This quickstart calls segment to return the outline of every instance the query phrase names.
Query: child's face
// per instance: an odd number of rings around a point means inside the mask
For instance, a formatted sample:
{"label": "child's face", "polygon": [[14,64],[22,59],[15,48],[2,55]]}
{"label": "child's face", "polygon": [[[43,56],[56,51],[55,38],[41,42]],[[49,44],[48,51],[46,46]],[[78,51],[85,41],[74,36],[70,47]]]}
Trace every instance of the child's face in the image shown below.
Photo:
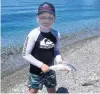
{"label": "child's face", "polygon": [[39,23],[41,28],[46,29],[48,29],[52,27],[50,26],[54,23],[55,19],[54,15],[51,14],[47,12],[44,12],[39,15],[38,16]]}

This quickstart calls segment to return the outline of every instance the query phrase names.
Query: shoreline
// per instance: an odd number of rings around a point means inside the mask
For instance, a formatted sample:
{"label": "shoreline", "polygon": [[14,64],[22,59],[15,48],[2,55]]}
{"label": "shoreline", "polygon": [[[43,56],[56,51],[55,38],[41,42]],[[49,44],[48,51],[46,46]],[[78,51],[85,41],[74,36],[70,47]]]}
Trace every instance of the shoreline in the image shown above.
{"label": "shoreline", "polygon": [[[67,35],[66,33],[62,35],[61,34],[60,44],[60,48],[64,47],[63,46],[63,44],[68,45],[73,44],[73,43],[78,41],[83,40],[86,38],[92,37],[95,36],[99,36],[100,34],[100,32],[98,31],[92,32],[82,31],[80,32],[74,32],[70,34]],[[6,58],[12,55],[19,54],[21,54],[23,47],[24,42],[22,43],[16,44],[10,45],[10,44],[6,46],[2,46],[1,53],[1,59],[3,60],[4,59],[8,59]]]}
{"label": "shoreline", "polygon": [[[69,45],[65,45],[62,49],[61,47],[61,53],[64,58],[62,58],[66,61],[70,61],[70,63],[76,67],[78,71],[78,73],[76,73],[76,85],[73,81],[73,78],[71,73],[69,73],[66,77],[66,73],[61,74],[61,72],[56,72],[58,83],[58,84],[57,88],[64,87],[66,87],[70,93],[83,92],[92,92],[92,91],[97,93],[100,92],[100,74],[100,70],[99,65],[100,67],[99,56],[100,56],[99,52],[100,36],[95,36],[93,37],[92,37],[82,40],[79,41]],[[8,91],[9,93],[13,92],[16,93],[20,92],[19,93],[25,92],[27,90],[28,72],[29,67],[27,64],[26,66],[17,70],[13,73],[5,77],[3,77],[1,85],[1,91],[5,93]],[[46,92],[45,87],[42,91],[42,92]],[[85,84],[87,84],[90,83],[90,85],[85,86]],[[95,58],[97,59],[94,59]],[[97,87],[94,87],[95,86]]]}

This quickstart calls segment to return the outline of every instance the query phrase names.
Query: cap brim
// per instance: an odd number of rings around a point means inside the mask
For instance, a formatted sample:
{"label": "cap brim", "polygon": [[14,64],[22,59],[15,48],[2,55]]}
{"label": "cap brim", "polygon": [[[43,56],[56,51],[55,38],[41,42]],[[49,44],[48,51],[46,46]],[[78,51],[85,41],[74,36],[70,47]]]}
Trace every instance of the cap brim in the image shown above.
{"label": "cap brim", "polygon": [[55,15],[55,13],[51,11],[45,10],[41,11],[36,14],[38,15],[44,12],[47,12],[51,14]]}

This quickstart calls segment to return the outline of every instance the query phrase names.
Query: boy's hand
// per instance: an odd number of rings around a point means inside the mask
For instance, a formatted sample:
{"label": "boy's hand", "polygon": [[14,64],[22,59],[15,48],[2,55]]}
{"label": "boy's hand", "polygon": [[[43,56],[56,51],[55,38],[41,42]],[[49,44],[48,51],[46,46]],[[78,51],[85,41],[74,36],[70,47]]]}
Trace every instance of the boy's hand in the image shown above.
{"label": "boy's hand", "polygon": [[49,71],[50,69],[48,65],[44,64],[43,64],[41,68],[41,69],[44,73]]}

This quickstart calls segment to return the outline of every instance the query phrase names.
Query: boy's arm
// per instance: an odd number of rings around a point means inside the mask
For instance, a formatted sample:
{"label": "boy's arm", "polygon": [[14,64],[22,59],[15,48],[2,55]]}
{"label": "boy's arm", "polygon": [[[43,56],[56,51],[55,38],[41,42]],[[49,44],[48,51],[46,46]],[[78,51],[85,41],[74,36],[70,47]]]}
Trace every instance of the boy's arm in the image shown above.
{"label": "boy's arm", "polygon": [[55,59],[57,63],[63,62],[62,61],[62,60],[59,49],[60,49],[59,44],[60,46],[60,34],[58,33],[57,43],[56,44],[54,52],[55,50]]}
{"label": "boy's arm", "polygon": [[40,68],[41,68],[43,64],[44,63],[38,60],[34,57],[31,55],[31,52],[35,44],[35,39],[33,39],[32,35],[29,34],[26,40],[25,41],[22,54],[24,59],[28,61],[32,64]]}

